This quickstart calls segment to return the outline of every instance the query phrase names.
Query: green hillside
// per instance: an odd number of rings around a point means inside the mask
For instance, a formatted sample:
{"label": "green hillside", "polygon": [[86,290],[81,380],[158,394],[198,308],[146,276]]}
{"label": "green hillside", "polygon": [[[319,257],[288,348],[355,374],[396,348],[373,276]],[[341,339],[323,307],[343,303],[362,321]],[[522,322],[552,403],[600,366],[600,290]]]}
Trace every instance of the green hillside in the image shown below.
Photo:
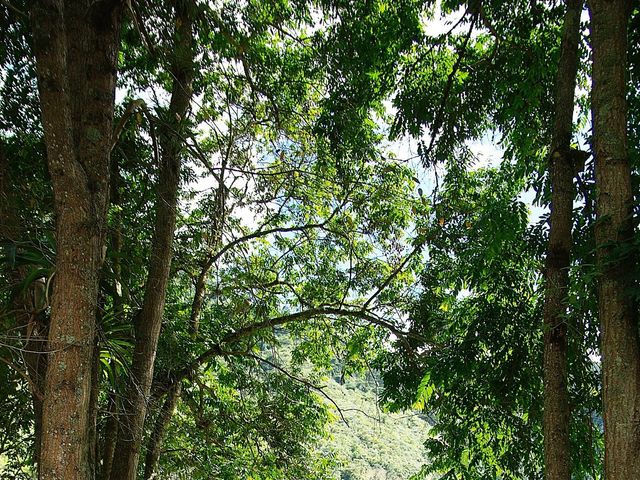
{"label": "green hillside", "polygon": [[359,377],[351,377],[341,384],[332,378],[328,380],[326,392],[339,406],[348,424],[341,419],[339,413],[335,410],[337,418],[329,427],[330,435],[319,447],[323,452],[334,454],[340,466],[335,477],[342,480],[405,480],[419,471],[422,464],[426,462],[425,451],[422,444],[425,438],[429,423],[415,413],[386,413],[377,406],[375,382]]}

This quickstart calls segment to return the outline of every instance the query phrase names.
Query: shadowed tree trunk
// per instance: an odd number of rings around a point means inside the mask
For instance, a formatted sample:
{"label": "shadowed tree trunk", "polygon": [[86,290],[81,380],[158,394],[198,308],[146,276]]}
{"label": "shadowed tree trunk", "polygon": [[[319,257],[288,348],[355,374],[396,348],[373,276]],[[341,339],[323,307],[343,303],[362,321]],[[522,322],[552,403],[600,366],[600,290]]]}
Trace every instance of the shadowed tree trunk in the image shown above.
{"label": "shadowed tree trunk", "polygon": [[[12,300],[12,313],[15,318],[15,325],[20,331],[24,342],[21,356],[24,362],[30,383],[29,387],[31,395],[34,418],[34,446],[33,459],[38,469],[40,464],[40,445],[42,430],[42,413],[44,380],[46,368],[46,357],[45,353],[46,333],[45,294],[44,290],[45,286],[42,279],[38,279],[25,290],[19,288]],[[17,194],[13,186],[17,184],[10,176],[9,160],[6,155],[4,145],[0,142],[0,240],[14,245],[21,240],[23,229],[17,214],[18,209]],[[23,283],[29,273],[27,267],[23,266],[12,269],[9,275],[12,283],[15,286]]]}
{"label": "shadowed tree trunk", "polygon": [[591,33],[593,53],[592,92],[592,103],[594,150],[596,166],[597,216],[595,231],[597,246],[597,262],[600,274],[598,287],[599,309],[602,337],[603,392],[605,445],[605,477],[609,480],[626,480],[640,477],[640,342],[638,329],[637,306],[630,296],[637,260],[629,248],[633,233],[632,217],[633,207],[633,193],[631,183],[631,168],[628,156],[626,102],[627,44],[627,28],[632,2],[617,0],[613,1],[593,0],[589,2],[591,17]]}
{"label": "shadowed tree trunk", "polygon": [[53,291],[48,341],[48,364],[44,392],[40,479],[93,479],[93,465],[90,461],[91,414],[90,405],[99,272],[105,233],[109,185],[109,158],[111,142],[119,39],[121,5],[119,0],[88,1],[39,0],[32,4],[31,16],[38,85],[48,164],[53,186],[56,221],[56,271]]}
{"label": "shadowed tree trunk", "polygon": [[551,192],[549,241],[545,267],[544,334],[544,413],[543,417],[545,464],[545,479],[550,480],[567,480],[571,479],[570,466],[569,424],[570,411],[567,385],[568,367],[567,353],[568,347],[566,315],[567,310],[566,299],[569,281],[568,272],[571,257],[573,200],[575,196],[573,184],[574,170],[570,145],[572,134],[575,89],[579,57],[580,22],[583,0],[567,0],[560,55],[555,88],[555,115],[550,154]]}
{"label": "shadowed tree trunk", "polygon": [[101,464],[98,477],[101,480],[109,480],[111,473],[118,431],[118,425],[119,421],[118,416],[118,404],[116,394],[110,391],[108,402],[108,415],[104,429],[104,440],[101,453]]}
{"label": "shadowed tree trunk", "polygon": [[171,388],[167,394],[155,422],[149,441],[146,454],[145,463],[144,479],[148,480],[152,478],[156,469],[158,461],[160,457],[161,449],[166,430],[168,426],[181,394],[181,382],[176,382]]}
{"label": "shadowed tree trunk", "polygon": [[[123,241],[120,187],[122,183],[119,164],[116,156],[112,155],[110,163],[110,205],[115,208],[111,215],[112,222],[109,226],[110,244],[112,255],[111,259],[114,279],[113,290],[113,309],[115,317],[124,321],[124,313],[123,304],[129,299],[123,296],[128,290],[122,288],[122,253]],[[97,478],[101,480],[109,480],[111,472],[118,432],[119,415],[119,400],[115,392],[116,386],[111,383],[108,387],[107,416],[104,427],[101,444],[96,457],[96,466]],[[128,108],[118,122],[122,130],[133,110]],[[116,384],[118,380],[118,371],[114,367],[113,373]],[[117,136],[113,139],[112,148],[118,140]],[[117,125],[113,135],[119,136]]]}
{"label": "shadowed tree trunk", "polygon": [[121,424],[111,474],[111,480],[134,480],[140,455],[144,423],[153,375],[154,363],[161,326],[172,257],[172,247],[176,221],[183,135],[192,96],[193,64],[193,43],[191,2],[175,0],[175,46],[172,58],[171,72],[173,81],[169,110],[159,129],[161,153],[157,191],[155,228],[149,269],[142,308],[135,320],[135,344],[132,364],[125,396],[122,402]]}

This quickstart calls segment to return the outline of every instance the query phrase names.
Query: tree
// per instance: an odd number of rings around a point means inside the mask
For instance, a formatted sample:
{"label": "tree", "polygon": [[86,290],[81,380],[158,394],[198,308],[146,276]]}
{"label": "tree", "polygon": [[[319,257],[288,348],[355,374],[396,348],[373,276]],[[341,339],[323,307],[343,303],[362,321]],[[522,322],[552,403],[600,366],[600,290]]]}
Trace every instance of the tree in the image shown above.
{"label": "tree", "polygon": [[637,306],[632,294],[635,283],[634,275],[637,268],[637,259],[632,245],[633,233],[634,192],[632,187],[627,138],[626,74],[627,62],[627,27],[631,10],[630,2],[607,2],[589,1],[593,55],[592,87],[593,145],[595,159],[597,220],[595,231],[597,245],[599,314],[602,332],[603,398],[605,438],[605,475],[607,479],[630,478],[640,475],[640,460],[636,453],[640,445],[640,434],[635,426],[640,420],[640,341],[637,326]]}
{"label": "tree", "polygon": [[183,140],[189,120],[188,112],[192,98],[193,66],[193,47],[192,18],[195,12],[193,3],[180,0],[172,3],[175,14],[174,50],[170,69],[172,88],[169,108],[159,130],[161,152],[155,211],[155,228],[149,268],[142,307],[134,320],[135,344],[128,386],[122,405],[123,421],[114,454],[115,461],[111,473],[111,479],[135,479],[142,441],[144,421],[152,383],[156,351],[161,328],[172,257],[172,247],[177,214]]}
{"label": "tree", "polygon": [[422,274],[421,281],[424,294],[419,297],[410,315],[409,344],[397,342],[396,351],[385,354],[378,361],[385,383],[384,396],[392,409],[412,407],[425,411],[432,425],[426,445],[429,462],[422,471],[425,476],[434,473],[455,478],[473,479],[496,478],[538,478],[542,475],[541,386],[541,332],[538,322],[540,312],[536,248],[536,237],[527,232],[527,207],[516,199],[522,185],[504,166],[502,170],[482,169],[470,172],[451,169],[421,226],[430,236],[428,263]]}
{"label": "tree", "polygon": [[44,479],[92,478],[90,434],[93,419],[90,410],[92,370],[94,364],[95,334],[99,271],[102,260],[109,186],[109,155],[111,148],[112,128],[120,28],[120,2],[69,2],[44,0],[33,4],[31,12],[34,51],[48,163],[53,186],[56,221],[56,273],[48,335],[48,365],[43,394],[42,443],[40,454],[40,477]]}
{"label": "tree", "polygon": [[[565,18],[565,39],[557,64],[555,58],[561,16],[557,9],[541,2],[520,5],[507,11],[492,1],[480,5],[469,5],[451,31],[434,39],[426,38],[426,46],[407,56],[407,72],[395,101],[399,109],[395,124],[398,132],[407,132],[419,138],[419,153],[427,166],[446,161],[447,170],[464,176],[466,172],[458,165],[468,160],[466,141],[481,138],[489,131],[498,136],[505,150],[502,163],[515,162],[515,168],[506,166],[507,171],[518,172],[537,190],[538,199],[547,200],[548,190],[545,184],[547,166],[541,160],[548,155],[558,155],[557,148],[561,142],[570,153],[575,84],[579,63],[580,26],[579,21],[581,7],[572,3]],[[577,476],[590,474],[591,449],[576,446],[575,441],[585,434],[582,426],[568,414],[569,403],[575,403],[581,419],[585,407],[593,402],[591,392],[581,399],[573,400],[576,390],[597,386],[584,352],[593,348],[592,338],[582,337],[583,327],[577,330],[579,337],[571,346],[571,352],[567,356],[566,324],[578,326],[580,312],[589,308],[589,293],[577,294],[577,285],[569,285],[570,249],[572,245],[573,178],[584,154],[578,154],[575,159],[551,160],[549,164],[552,194],[550,243],[546,270],[548,290],[546,313],[546,350],[547,400],[546,442],[548,450],[547,476],[568,478],[571,467]],[[456,449],[450,454],[443,446],[436,452],[452,461],[448,465],[476,475],[482,475],[487,463],[459,466]],[[557,78],[555,126],[552,130],[548,119],[553,117],[553,77]],[[443,429],[459,426],[453,417],[449,425],[445,419],[438,425]],[[575,385],[563,382],[568,367]],[[573,275],[573,281],[585,274],[589,267]],[[435,415],[441,413],[441,405],[434,401]],[[459,416],[473,418],[474,411],[466,411]],[[589,195],[587,191],[585,214],[589,216]],[[527,418],[534,423],[542,420],[530,414]],[[449,189],[457,181],[448,175]],[[426,370],[424,380],[428,383],[431,372]],[[460,4],[447,6],[452,12]],[[528,387],[535,391],[538,387],[535,383]],[[532,282],[530,278],[523,276],[523,282]],[[591,425],[593,420],[588,418],[583,422]],[[556,439],[561,439],[562,447],[557,446]],[[487,460],[491,465],[501,460]],[[469,426],[468,433],[478,428]],[[474,38],[474,29],[481,33]],[[551,142],[551,152],[545,142]],[[421,136],[427,130],[429,137]],[[584,184],[580,183],[583,196]]]}
{"label": "tree", "polygon": [[560,56],[555,89],[555,115],[549,167],[551,179],[549,242],[545,266],[544,333],[544,406],[543,415],[545,458],[545,478],[552,480],[571,479],[569,419],[571,415],[568,388],[568,358],[567,323],[564,318],[567,314],[567,297],[569,286],[569,270],[571,263],[573,202],[575,195],[573,184],[580,153],[571,149],[575,87],[579,60],[580,18],[583,3],[579,1],[567,2]]}
{"label": "tree", "polygon": [[[206,2],[202,0],[138,1],[2,0],[0,7],[0,231],[2,251],[0,274],[0,373],[3,379],[0,449],[13,455],[8,468],[24,478],[41,466],[40,478],[125,478],[146,477],[313,479],[330,476],[331,460],[313,449],[329,419],[342,413],[321,382],[330,371],[341,379],[376,366],[383,370],[388,408],[417,408],[434,423],[427,447],[433,459],[423,470],[460,478],[598,478],[602,445],[596,285],[598,279],[602,323],[608,475],[636,476],[632,433],[618,426],[633,421],[639,346],[634,335],[637,264],[632,202],[637,180],[637,129],[629,126],[631,150],[626,158],[624,104],[624,49],[630,48],[629,119],[638,117],[636,30],[615,29],[635,10],[591,4],[594,63],[592,104],[574,86],[586,87],[589,50],[580,33],[581,1],[547,2],[318,1]],[[591,161],[577,175],[581,155],[571,147],[575,103],[577,140],[588,126],[587,110],[593,105],[596,192]],[[385,145],[408,135],[415,139],[430,185],[420,184],[411,159],[397,158]],[[470,143],[491,137],[503,148],[496,168],[478,167]],[[522,194],[538,205],[551,205],[549,231],[546,216],[530,225]],[[432,34],[429,19],[439,11],[457,18],[446,33]],[[45,377],[42,347],[48,335],[49,374]],[[581,215],[572,215],[576,194]],[[115,106],[116,79],[122,102]],[[591,205],[597,195],[597,222]]]}

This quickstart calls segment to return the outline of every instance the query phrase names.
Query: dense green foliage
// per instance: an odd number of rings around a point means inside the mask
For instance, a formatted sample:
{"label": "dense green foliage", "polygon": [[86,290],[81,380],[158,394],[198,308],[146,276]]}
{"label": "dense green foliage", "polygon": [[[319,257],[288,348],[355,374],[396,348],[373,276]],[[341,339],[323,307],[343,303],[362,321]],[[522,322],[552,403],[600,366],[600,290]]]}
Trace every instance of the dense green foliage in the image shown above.
{"label": "dense green foliage", "polygon": [[[526,479],[543,478],[543,340],[542,309],[549,187],[548,163],[553,102],[564,6],[558,2],[362,1],[183,1],[194,21],[193,58],[181,58],[175,37],[175,1],[138,0],[127,4],[120,48],[106,246],[98,302],[95,467],[100,474],[110,435],[130,383],[136,324],[148,290],[162,154],[175,122],[171,110],[175,65],[194,65],[194,94],[183,122],[178,156],[182,159],[171,271],[144,430],[144,451],[152,451],[156,423],[164,432],[156,478],[225,479]],[[27,357],[35,341],[45,344],[56,265],[55,219],[37,89],[28,1],[0,2],[0,237],[0,478],[35,478],[37,402],[43,394]],[[573,479],[603,479],[603,438],[595,257],[594,161],[590,159],[578,170],[568,302],[570,424]],[[637,174],[640,139],[640,10],[634,6],[629,38],[629,154]],[[589,44],[584,26],[573,143],[588,143]],[[175,411],[163,425],[162,404],[176,386],[182,387]],[[495,158],[482,162],[473,149],[476,144],[490,145]],[[403,159],[399,153],[415,147],[417,155]]]}

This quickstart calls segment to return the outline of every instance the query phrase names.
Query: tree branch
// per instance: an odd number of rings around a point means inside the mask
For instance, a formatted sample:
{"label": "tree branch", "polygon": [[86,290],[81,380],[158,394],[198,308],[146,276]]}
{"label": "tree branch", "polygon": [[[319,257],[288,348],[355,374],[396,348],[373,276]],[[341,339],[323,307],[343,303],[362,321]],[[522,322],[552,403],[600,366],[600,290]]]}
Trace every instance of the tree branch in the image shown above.
{"label": "tree branch", "polygon": [[21,16],[28,19],[28,17],[27,13],[19,9],[13,5],[7,0],[0,0],[1,4],[6,6],[7,8],[20,16]]}
{"label": "tree branch", "polygon": [[253,239],[269,235],[275,233],[284,233],[304,231],[324,227],[332,220],[343,207],[345,202],[343,202],[339,207],[335,209],[327,219],[319,223],[314,223],[291,227],[276,227],[264,230],[258,230],[247,235],[235,239],[228,243],[206,262],[212,264],[222,257],[225,253],[239,244]]}
{"label": "tree branch", "polygon": [[413,337],[412,333],[403,331],[391,323],[374,316],[363,310],[353,310],[345,308],[327,307],[321,307],[301,311],[266,320],[248,325],[228,334],[219,342],[201,354],[182,369],[167,375],[165,383],[157,385],[153,396],[157,397],[163,395],[176,382],[189,377],[201,366],[214,357],[235,356],[247,356],[247,350],[235,351],[229,351],[222,347],[239,341],[265,329],[298,321],[303,321],[322,316],[341,316],[358,318],[387,329],[400,338]]}
{"label": "tree branch", "polygon": [[433,125],[430,142],[425,154],[425,159],[430,156],[434,146],[436,138],[444,122],[443,116],[453,85],[453,81],[465,56],[466,49],[478,17],[478,13],[475,13],[471,21],[469,28],[465,36],[462,44],[458,52],[458,57],[448,76],[444,91]]}
{"label": "tree branch", "polygon": [[328,395],[324,390],[324,388],[316,385],[306,380],[306,379],[295,376],[276,364],[266,359],[256,355],[248,353],[246,356],[268,365],[282,373],[289,378],[306,386],[318,392],[322,395],[334,405],[344,423],[348,426],[350,426],[344,415],[342,410],[335,400]]}
{"label": "tree branch", "polygon": [[4,363],[10,367],[21,377],[28,383],[31,388],[33,394],[38,400],[43,401],[44,397],[28,374],[11,361],[3,357],[0,357],[0,362]]}
{"label": "tree branch", "polygon": [[363,309],[366,309],[371,303],[374,299],[378,297],[381,292],[395,279],[408,263],[416,254],[420,252],[425,242],[420,242],[407,256],[385,280],[380,286],[367,300],[363,305]]}

